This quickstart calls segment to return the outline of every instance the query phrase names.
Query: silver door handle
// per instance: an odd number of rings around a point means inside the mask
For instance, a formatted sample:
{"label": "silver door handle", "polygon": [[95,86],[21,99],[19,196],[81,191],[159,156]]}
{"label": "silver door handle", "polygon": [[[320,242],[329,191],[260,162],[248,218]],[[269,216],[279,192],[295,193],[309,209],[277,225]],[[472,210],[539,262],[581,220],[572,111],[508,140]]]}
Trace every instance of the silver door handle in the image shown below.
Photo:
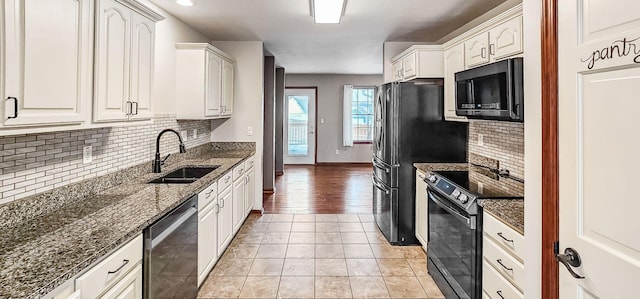
{"label": "silver door handle", "polygon": [[221,203],[220,208],[224,208],[224,199],[222,198],[220,199]]}
{"label": "silver door handle", "polygon": [[14,119],[18,117],[18,99],[15,97],[8,97],[7,100],[13,100],[14,102],[14,111],[13,116],[8,116],[7,119]]}
{"label": "silver door handle", "polygon": [[484,48],[481,48],[481,58],[486,58],[486,47],[482,47]]}
{"label": "silver door handle", "polygon": [[495,44],[490,44],[489,47],[489,54],[491,55],[495,55]]}
{"label": "silver door handle", "polygon": [[215,214],[219,214],[220,210],[220,206],[217,204],[215,204],[216,210]]}
{"label": "silver door handle", "polygon": [[441,208],[452,214],[452,215],[466,223],[467,226],[472,229],[476,229],[476,224],[474,220],[473,222],[473,215],[472,217],[468,217],[456,211],[452,208],[448,207],[446,204],[439,200],[437,196],[427,189],[428,197],[432,201]]}
{"label": "silver door handle", "polygon": [[577,251],[572,248],[567,248],[564,250],[564,254],[555,253],[555,257],[557,261],[564,265],[573,277],[577,279],[584,279],[585,277],[580,275],[573,271],[572,267],[579,267],[581,264],[581,259]]}
{"label": "silver door handle", "polygon": [[124,259],[123,262],[120,267],[119,266],[116,270],[110,271],[108,271],[108,275],[117,273],[118,272],[124,268],[129,262],[129,260],[128,259]]}
{"label": "silver door handle", "polygon": [[389,173],[390,171],[391,170],[387,167],[381,164],[377,163],[375,159],[372,159],[372,164],[377,168],[383,169],[386,172],[384,173]]}
{"label": "silver door handle", "polygon": [[128,110],[126,114],[127,115],[132,115],[133,113],[133,105],[131,101],[126,101],[127,108]]}
{"label": "silver door handle", "polygon": [[375,179],[375,178],[372,177],[372,181],[374,186],[380,190],[384,191],[384,193],[388,195],[389,193],[390,195],[390,191],[386,188],[383,188],[385,187],[379,184],[378,183]]}

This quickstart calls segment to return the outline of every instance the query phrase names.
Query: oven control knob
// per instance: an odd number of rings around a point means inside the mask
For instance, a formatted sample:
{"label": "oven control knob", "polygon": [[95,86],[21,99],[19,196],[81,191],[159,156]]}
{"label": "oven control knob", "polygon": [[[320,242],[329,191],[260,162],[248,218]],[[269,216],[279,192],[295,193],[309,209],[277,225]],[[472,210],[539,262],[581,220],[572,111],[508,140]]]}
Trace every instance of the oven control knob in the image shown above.
{"label": "oven control knob", "polygon": [[468,196],[464,194],[461,194],[458,198],[462,203],[466,203],[468,200]]}
{"label": "oven control knob", "polygon": [[433,183],[434,182],[436,181],[436,176],[432,174],[430,176],[429,174],[428,180]]}
{"label": "oven control knob", "polygon": [[458,195],[459,197],[461,193],[460,191],[456,189],[456,191],[455,189],[452,193],[452,195],[454,198],[458,198]]}

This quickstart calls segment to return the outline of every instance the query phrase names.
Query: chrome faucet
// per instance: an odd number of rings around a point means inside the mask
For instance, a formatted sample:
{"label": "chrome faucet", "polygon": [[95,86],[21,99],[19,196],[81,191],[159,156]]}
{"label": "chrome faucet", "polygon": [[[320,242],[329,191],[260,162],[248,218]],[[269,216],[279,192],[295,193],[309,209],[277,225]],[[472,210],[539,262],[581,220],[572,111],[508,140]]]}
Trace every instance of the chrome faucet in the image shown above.
{"label": "chrome faucet", "polygon": [[159,158],[161,157],[160,152],[160,139],[163,134],[167,132],[171,132],[175,133],[178,137],[180,143],[179,148],[179,152],[182,153],[186,153],[186,149],[182,139],[179,133],[176,131],[172,129],[165,129],[159,133],[157,137],[156,144],[155,161],[154,159],[153,166],[153,173],[160,173],[161,171],[161,165],[163,165],[166,160],[170,155],[169,153],[164,159]]}

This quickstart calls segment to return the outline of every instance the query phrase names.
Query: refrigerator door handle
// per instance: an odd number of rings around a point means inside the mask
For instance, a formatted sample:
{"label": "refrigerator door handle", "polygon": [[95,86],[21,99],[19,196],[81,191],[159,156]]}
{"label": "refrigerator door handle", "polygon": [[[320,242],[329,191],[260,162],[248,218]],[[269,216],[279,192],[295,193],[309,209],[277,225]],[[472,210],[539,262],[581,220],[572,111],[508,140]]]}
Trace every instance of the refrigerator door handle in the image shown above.
{"label": "refrigerator door handle", "polygon": [[378,189],[383,191],[386,195],[390,194],[390,190],[387,188],[386,188],[377,182],[375,178],[372,177],[372,182],[374,186]]}
{"label": "refrigerator door handle", "polygon": [[384,173],[390,173],[390,169],[384,165],[377,163],[375,158],[372,158],[372,164],[377,168],[382,169],[386,172]]}

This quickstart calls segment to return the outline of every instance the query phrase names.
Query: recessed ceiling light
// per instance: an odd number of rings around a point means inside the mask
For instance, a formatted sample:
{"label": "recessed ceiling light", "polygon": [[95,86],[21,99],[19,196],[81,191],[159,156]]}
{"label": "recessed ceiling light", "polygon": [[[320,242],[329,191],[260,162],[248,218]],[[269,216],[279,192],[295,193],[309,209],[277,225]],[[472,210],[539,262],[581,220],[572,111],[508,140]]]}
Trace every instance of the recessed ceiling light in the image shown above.
{"label": "recessed ceiling light", "polygon": [[312,0],[312,9],[315,23],[332,23],[336,24],[339,23],[343,12],[346,0]]}
{"label": "recessed ceiling light", "polygon": [[192,0],[176,0],[176,2],[178,5],[185,6],[193,6],[194,4]]}

